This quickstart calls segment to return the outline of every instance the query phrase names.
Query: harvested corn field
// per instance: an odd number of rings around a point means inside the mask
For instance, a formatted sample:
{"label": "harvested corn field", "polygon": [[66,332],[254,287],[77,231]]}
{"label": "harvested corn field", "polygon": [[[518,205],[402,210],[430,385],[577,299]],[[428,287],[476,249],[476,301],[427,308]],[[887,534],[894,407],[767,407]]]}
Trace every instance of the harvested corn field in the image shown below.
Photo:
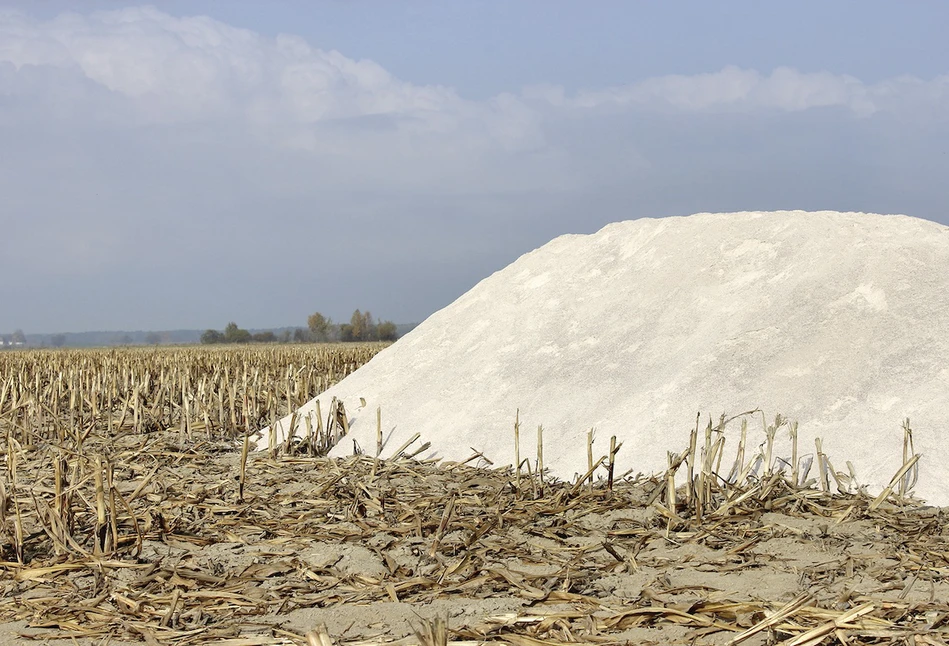
{"label": "harvested corn field", "polygon": [[382,343],[349,344],[108,349],[104,350],[42,350],[0,353],[0,422],[3,432],[27,448],[39,443],[92,434],[141,433],[177,428],[190,440],[196,432],[208,439],[231,439],[293,409],[356,370],[388,344]]}
{"label": "harvested corn field", "polygon": [[3,639],[75,637],[88,643],[219,644],[242,646],[274,644],[494,642],[524,646],[546,643],[884,643],[943,644],[949,636],[949,543],[945,510],[921,507],[904,496],[915,461],[908,430],[903,468],[882,496],[835,495],[821,470],[787,469],[749,449],[733,479],[718,477],[721,434],[717,427],[697,428],[690,446],[670,447],[670,470],[656,475],[622,474],[611,469],[632,446],[614,446],[585,477],[566,483],[542,477],[532,454],[521,469],[495,469],[475,452],[467,462],[414,461],[405,454],[389,461],[360,456],[338,459],[310,456],[314,444],[301,442],[272,452],[249,453],[243,430],[305,401],[318,379],[339,379],[378,348],[332,347],[232,350],[157,350],[3,355],[2,430],[0,608]]}

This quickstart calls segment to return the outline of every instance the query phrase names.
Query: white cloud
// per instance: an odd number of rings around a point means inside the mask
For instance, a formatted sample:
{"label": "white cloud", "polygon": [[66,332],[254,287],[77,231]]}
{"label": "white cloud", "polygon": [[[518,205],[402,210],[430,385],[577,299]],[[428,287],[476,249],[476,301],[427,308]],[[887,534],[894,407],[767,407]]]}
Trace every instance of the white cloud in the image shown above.
{"label": "white cloud", "polygon": [[[845,115],[860,117],[886,112],[943,120],[949,112],[949,76],[927,81],[907,76],[869,84],[845,75],[780,68],[767,73],[731,67],[705,74],[659,76],[628,85],[569,92],[556,85],[530,87],[480,101],[468,100],[451,87],[415,84],[394,76],[376,61],[351,59],[341,52],[322,50],[298,36],[284,34],[271,38],[206,17],[175,17],[149,6],[87,14],[67,13],[43,22],[21,12],[0,12],[0,126],[34,134],[31,154],[46,160],[37,146],[62,147],[50,130],[70,133],[75,160],[95,146],[96,154],[76,166],[106,164],[100,184],[107,184],[116,170],[147,161],[150,172],[177,178],[168,185],[192,184],[202,166],[228,168],[235,182],[264,194],[307,194],[327,190],[373,191],[441,195],[580,191],[621,183],[663,166],[634,125],[668,115],[687,126],[691,115],[764,113],[799,114],[815,108],[837,107]],[[77,171],[62,170],[63,181],[79,183]]]}
{"label": "white cloud", "polygon": [[[7,62],[28,76],[30,67],[68,70],[110,94],[117,110],[139,123],[175,123],[227,119],[248,123],[282,142],[303,146],[315,136],[308,126],[338,120],[385,116],[414,137],[424,134],[440,137],[449,132],[476,135],[469,144],[487,137],[506,149],[533,148],[543,140],[517,97],[506,96],[484,103],[465,102],[449,87],[415,85],[396,78],[374,61],[355,61],[338,52],[317,49],[295,35],[280,35],[272,39],[204,17],[175,18],[149,6],[83,15],[66,13],[45,24],[11,12],[0,17],[0,63]],[[75,96],[77,103],[93,99]]]}
{"label": "white cloud", "polygon": [[562,88],[550,87],[531,91],[525,96],[545,99],[553,105],[562,105],[577,109],[614,108],[662,110],[672,109],[685,112],[773,110],[795,112],[814,108],[839,107],[850,110],[854,115],[864,117],[882,111],[898,113],[935,107],[945,108],[949,97],[949,76],[942,76],[929,81],[908,77],[890,79],[874,84],[867,84],[851,76],[820,72],[805,73],[788,67],[777,68],[766,76],[756,71],[730,66],[716,72],[693,75],[670,75],[651,78],[638,83],[599,90],[580,91],[571,97],[565,97]]}
{"label": "white cloud", "polygon": [[[949,95],[949,76],[927,81],[909,77],[869,84],[845,75],[780,68],[767,73],[731,67],[705,74],[660,76],[629,85],[579,91],[571,95],[558,86],[528,87],[518,94],[503,94],[486,101],[468,101],[450,87],[413,84],[396,78],[375,61],[350,59],[341,52],[321,50],[297,36],[283,34],[273,39],[205,17],[173,17],[151,6],[85,14],[67,13],[45,23],[12,11],[0,14],[0,90],[9,95],[29,96],[29,111],[45,110],[52,115],[87,123],[97,121],[117,128],[123,125],[212,123],[250,133],[271,144],[322,153],[354,154],[352,143],[380,147],[401,156],[442,159],[456,155],[509,154],[547,150],[546,121],[560,116],[615,111],[701,112],[778,110],[792,112],[824,107],[842,107],[861,117],[883,111],[943,114]],[[3,72],[4,62],[14,70]]]}

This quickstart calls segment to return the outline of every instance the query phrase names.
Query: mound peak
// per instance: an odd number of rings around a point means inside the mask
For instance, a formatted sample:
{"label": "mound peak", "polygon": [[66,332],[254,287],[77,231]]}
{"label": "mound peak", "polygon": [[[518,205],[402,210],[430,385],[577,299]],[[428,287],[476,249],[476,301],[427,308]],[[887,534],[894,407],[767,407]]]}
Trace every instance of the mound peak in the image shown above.
{"label": "mound peak", "polygon": [[[595,455],[605,454],[612,434],[625,445],[617,457],[617,471],[659,472],[666,467],[667,452],[684,450],[699,411],[715,418],[757,408],[798,421],[801,451],[813,453],[815,436],[839,469],[849,459],[860,483],[879,490],[902,465],[903,419],[911,418],[916,451],[923,454],[916,494],[936,504],[949,505],[949,438],[945,434],[949,403],[949,227],[907,216],[854,213],[784,211],[704,214],[617,222],[593,234],[561,236],[490,276],[319,397],[325,415],[333,397],[343,401],[351,417],[351,434],[333,450],[338,456],[352,453],[355,441],[366,453],[376,453],[376,407],[381,407],[386,457],[417,432],[432,445],[427,455],[465,461],[476,448],[498,465],[514,462],[513,423],[519,409],[523,457],[533,457],[534,429],[544,427],[544,465],[565,479],[587,470],[586,433],[595,428]],[[274,425],[279,440],[286,434],[290,417]],[[299,411],[297,420],[315,410],[312,401]]]}

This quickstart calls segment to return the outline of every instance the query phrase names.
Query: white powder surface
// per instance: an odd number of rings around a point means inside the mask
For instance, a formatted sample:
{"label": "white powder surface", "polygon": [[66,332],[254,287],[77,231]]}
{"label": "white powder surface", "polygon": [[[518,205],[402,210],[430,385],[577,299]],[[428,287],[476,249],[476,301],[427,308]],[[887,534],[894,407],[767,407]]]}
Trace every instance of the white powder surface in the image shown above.
{"label": "white powder surface", "polygon": [[[799,423],[800,452],[813,454],[816,436],[838,472],[851,461],[859,482],[874,491],[888,484],[903,462],[903,418],[911,419],[916,452],[922,454],[915,494],[933,504],[949,506],[949,227],[909,216],[793,211],[709,214],[618,222],[591,235],[562,235],[487,278],[318,398],[325,416],[334,397],[344,401],[352,431],[333,451],[334,456],[353,453],[354,443],[370,456],[376,453],[376,409],[381,406],[386,458],[417,432],[432,448],[421,456],[463,461],[479,449],[497,465],[514,463],[514,412],[520,410],[521,457],[535,459],[537,425],[544,427],[544,465],[564,480],[587,471],[586,432],[595,428],[594,456],[607,454],[611,435],[624,444],[617,456],[617,472],[660,473],[667,465],[667,452],[685,450],[698,413],[715,418],[758,408],[772,421],[777,412]],[[750,419],[749,453],[763,441],[760,416]],[[733,456],[739,434],[737,422],[725,431]],[[276,439],[282,442],[290,423],[289,416],[275,425]],[[788,453],[787,431],[780,430],[778,454]],[[313,412],[316,399],[300,409],[297,420]],[[257,447],[267,449],[270,429],[265,429]]]}

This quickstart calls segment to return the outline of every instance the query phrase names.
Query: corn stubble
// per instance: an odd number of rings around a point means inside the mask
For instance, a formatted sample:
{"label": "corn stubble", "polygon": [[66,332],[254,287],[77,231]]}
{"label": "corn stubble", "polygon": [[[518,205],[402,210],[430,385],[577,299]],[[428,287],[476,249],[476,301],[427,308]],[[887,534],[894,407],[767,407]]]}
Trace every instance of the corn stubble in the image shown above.
{"label": "corn stubble", "polygon": [[[543,643],[619,643],[635,638],[636,630],[675,626],[692,630],[681,642],[738,644],[753,639],[800,645],[826,643],[946,643],[949,606],[939,597],[920,602],[913,590],[949,578],[942,511],[922,510],[910,497],[918,467],[908,420],[904,429],[903,466],[875,498],[860,490],[852,466],[837,471],[821,447],[797,447],[797,427],[779,416],[770,423],[757,410],[715,423],[697,421],[688,446],[669,455],[667,472],[649,475],[616,474],[624,453],[636,450],[611,438],[606,456],[595,454],[595,431],[587,432],[588,471],[564,483],[544,470],[543,428],[536,429],[536,460],[520,455],[520,421],[514,423],[516,466],[497,468],[478,450],[465,462],[417,461],[416,436],[389,461],[363,455],[336,461],[321,456],[347,432],[347,414],[340,401],[308,423],[305,436],[259,455],[249,452],[249,434],[301,405],[372,357],[382,345],[23,352],[0,354],[0,618],[26,620],[49,637],[128,637],[148,643],[257,645],[385,643],[398,636],[381,634],[372,639],[331,636],[325,625],[290,631],[278,618],[295,610],[400,601],[422,608],[436,599],[480,599],[503,596],[523,601],[523,610],[451,625],[447,617],[418,618],[399,643],[428,645],[497,642],[521,646]],[[763,565],[753,548],[794,530],[765,520],[777,514],[825,522],[814,543],[830,539],[830,528],[856,519],[876,527],[889,563],[884,567],[855,553],[845,562],[803,570],[800,593],[788,599],[759,599],[736,590],[677,587],[669,580],[675,564],[650,555],[651,545],[702,545],[711,555],[690,565],[732,572],[755,571]],[[316,544],[365,547],[380,557],[385,573],[343,573],[332,564],[316,567],[299,556]],[[605,577],[646,576],[640,595],[618,602],[597,586]],[[266,557],[236,566],[202,552],[222,546],[230,550],[252,549]],[[789,460],[776,456],[773,446],[778,433],[789,435],[794,447]],[[859,578],[900,594],[876,596],[847,582]],[[741,424],[733,460],[725,460],[727,428]],[[631,517],[596,528],[587,520],[630,511]],[[748,423],[760,421],[764,442],[749,438]]]}
{"label": "corn stubble", "polygon": [[[157,440],[166,448],[200,447],[221,452],[237,441],[243,446],[239,480],[243,489],[250,433],[302,404],[355,370],[385,346],[381,344],[351,345],[203,348],[7,352],[0,355],[0,429],[6,478],[0,479],[0,534],[9,540],[1,545],[18,564],[25,564],[47,540],[55,555],[113,555],[133,545],[136,553],[142,544],[144,520],[134,510],[133,505],[161,468],[154,449]],[[125,475],[142,473],[137,485],[131,490],[116,485],[116,464]],[[310,451],[326,451],[328,442],[312,439]],[[28,535],[23,534],[24,515],[38,526]],[[17,475],[25,469],[29,474],[29,488],[21,485]]]}

